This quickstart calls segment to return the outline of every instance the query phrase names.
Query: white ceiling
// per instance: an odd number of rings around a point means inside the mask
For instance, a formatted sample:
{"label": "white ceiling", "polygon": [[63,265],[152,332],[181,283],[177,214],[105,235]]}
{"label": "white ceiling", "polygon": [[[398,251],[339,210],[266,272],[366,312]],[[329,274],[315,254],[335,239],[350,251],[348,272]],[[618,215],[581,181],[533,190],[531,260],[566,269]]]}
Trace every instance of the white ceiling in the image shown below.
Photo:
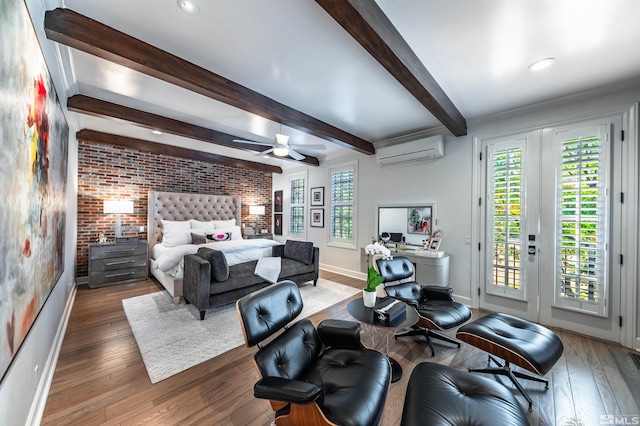
{"label": "white ceiling", "polygon": [[[175,0],[63,0],[67,7],[339,128],[374,143],[394,137],[440,127],[440,123],[313,0],[196,0],[201,10],[195,17],[181,12]],[[640,24],[640,0],[377,0],[378,4],[467,120],[640,77]],[[71,48],[71,91],[258,141],[271,142],[280,128],[279,124]],[[246,152],[164,134],[159,136],[127,123],[76,114],[79,127],[165,143],[286,167],[296,167],[295,162],[255,156]],[[327,152],[304,152],[320,159],[339,154],[346,149],[287,127],[283,129],[294,144],[326,144]],[[526,69],[535,60],[551,56],[557,60],[554,66],[536,74]]]}

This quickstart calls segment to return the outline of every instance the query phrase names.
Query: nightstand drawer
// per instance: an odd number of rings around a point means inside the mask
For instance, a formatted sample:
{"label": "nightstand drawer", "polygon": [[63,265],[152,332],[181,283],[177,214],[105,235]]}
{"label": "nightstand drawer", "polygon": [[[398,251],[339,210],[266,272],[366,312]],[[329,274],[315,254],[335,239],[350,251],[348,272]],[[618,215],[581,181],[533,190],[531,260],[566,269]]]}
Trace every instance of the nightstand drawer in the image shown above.
{"label": "nightstand drawer", "polygon": [[147,251],[147,243],[146,242],[113,244],[98,244],[90,246],[89,257],[90,260],[96,259],[125,257],[127,256],[146,255]]}
{"label": "nightstand drawer", "polygon": [[140,256],[96,259],[92,259],[91,266],[92,272],[103,271],[109,271],[121,269],[129,269],[139,267],[146,267],[147,263],[147,259],[146,255],[140,255]]}
{"label": "nightstand drawer", "polygon": [[130,281],[135,281],[147,278],[148,272],[147,265],[141,267],[131,268],[92,272],[90,273],[89,280],[90,287],[93,287],[113,283],[122,283]]}

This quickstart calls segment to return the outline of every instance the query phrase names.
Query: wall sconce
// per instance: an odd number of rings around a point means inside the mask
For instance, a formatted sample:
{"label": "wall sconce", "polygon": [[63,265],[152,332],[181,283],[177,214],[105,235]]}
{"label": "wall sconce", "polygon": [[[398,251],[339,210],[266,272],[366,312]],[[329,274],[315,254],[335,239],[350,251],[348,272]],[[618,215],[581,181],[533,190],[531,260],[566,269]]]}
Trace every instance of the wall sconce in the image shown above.
{"label": "wall sconce", "polygon": [[265,214],[265,206],[249,206],[249,214],[251,215],[255,215],[256,217],[255,227],[254,229],[255,235],[259,235],[259,216]]}
{"label": "wall sconce", "polygon": [[104,200],[104,214],[116,214],[116,218],[115,233],[116,237],[121,237],[121,214],[132,214],[134,205],[133,201],[127,200]]}

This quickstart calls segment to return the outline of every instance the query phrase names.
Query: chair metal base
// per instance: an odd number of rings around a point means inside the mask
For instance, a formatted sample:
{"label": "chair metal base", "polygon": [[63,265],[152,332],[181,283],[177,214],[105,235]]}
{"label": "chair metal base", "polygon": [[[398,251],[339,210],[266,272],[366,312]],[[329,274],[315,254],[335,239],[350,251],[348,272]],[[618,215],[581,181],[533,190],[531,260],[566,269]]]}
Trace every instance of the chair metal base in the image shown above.
{"label": "chair metal base", "polygon": [[488,363],[490,364],[492,360],[499,368],[469,368],[469,372],[476,372],[503,375],[508,377],[527,401],[529,410],[532,410],[532,400],[528,394],[516,378],[516,377],[546,384],[544,389],[548,389],[548,380],[542,377],[518,371],[512,370],[508,361],[503,365],[490,355],[487,357],[489,358]]}
{"label": "chair metal base", "polygon": [[434,331],[433,330],[420,327],[416,327],[409,331],[399,334],[395,334],[395,338],[407,336],[423,336],[426,338],[427,344],[431,350],[432,354],[432,357],[435,357],[435,351],[431,341],[431,338],[439,339],[456,345],[460,349],[461,343],[457,341]]}

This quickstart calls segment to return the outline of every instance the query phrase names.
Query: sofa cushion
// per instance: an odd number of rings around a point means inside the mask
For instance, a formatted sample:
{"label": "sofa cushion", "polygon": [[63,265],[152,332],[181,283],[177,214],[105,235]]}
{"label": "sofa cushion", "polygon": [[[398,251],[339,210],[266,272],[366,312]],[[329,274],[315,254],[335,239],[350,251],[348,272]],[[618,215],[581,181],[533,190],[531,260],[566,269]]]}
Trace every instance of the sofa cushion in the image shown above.
{"label": "sofa cushion", "polygon": [[225,281],[219,282],[212,282],[210,286],[210,294],[215,295],[261,283],[265,283],[265,280],[258,276],[254,272],[258,260],[240,263],[229,267],[229,276]]}
{"label": "sofa cushion", "polygon": [[297,260],[286,258],[281,258],[281,268],[279,278],[279,280],[286,279],[286,278],[308,273],[313,272],[314,268],[314,264],[307,265]]}
{"label": "sofa cushion", "polygon": [[313,264],[313,243],[311,242],[296,241],[292,240],[287,240],[285,244],[284,251],[284,257],[291,259],[297,260],[307,265]]}
{"label": "sofa cushion", "polygon": [[198,249],[197,255],[208,261],[211,265],[211,277],[212,281],[226,281],[229,277],[229,268],[227,263],[226,258],[222,252],[218,250],[203,247],[203,248]]}

